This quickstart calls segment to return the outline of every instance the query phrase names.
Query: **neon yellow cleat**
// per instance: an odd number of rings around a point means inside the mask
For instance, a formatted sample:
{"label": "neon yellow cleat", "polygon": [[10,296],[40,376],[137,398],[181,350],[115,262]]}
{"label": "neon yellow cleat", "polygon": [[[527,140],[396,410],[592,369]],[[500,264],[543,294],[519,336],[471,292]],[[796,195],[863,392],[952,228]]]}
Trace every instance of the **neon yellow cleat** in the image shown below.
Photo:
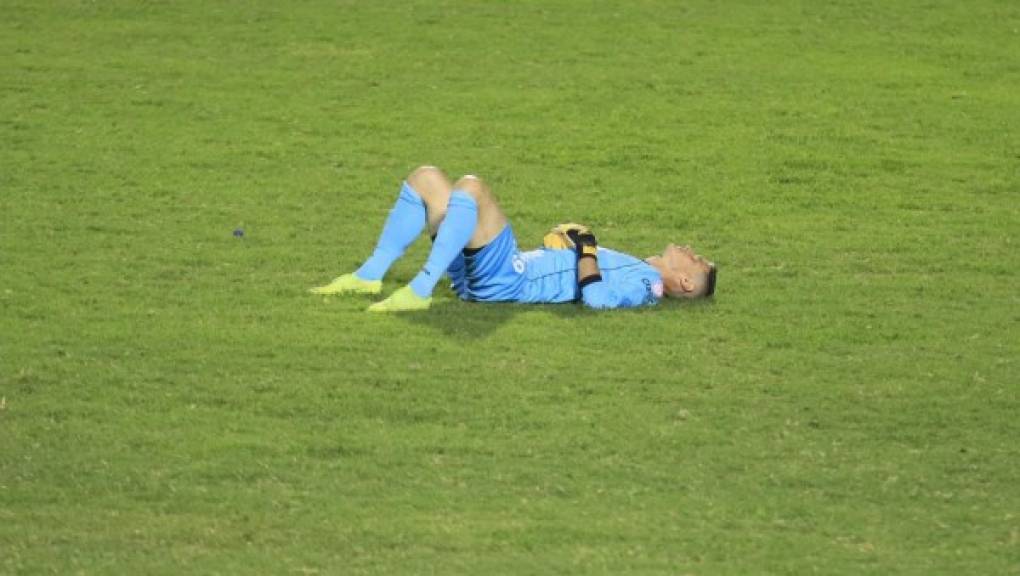
{"label": "neon yellow cleat", "polygon": [[410,286],[406,286],[397,290],[387,298],[368,307],[367,312],[397,312],[427,310],[430,306],[432,299],[431,297],[423,298],[414,293]]}
{"label": "neon yellow cleat", "polygon": [[321,295],[348,294],[379,294],[381,291],[382,282],[378,280],[372,281],[360,279],[352,273],[348,273],[336,278],[330,283],[324,286],[311,288],[308,292]]}

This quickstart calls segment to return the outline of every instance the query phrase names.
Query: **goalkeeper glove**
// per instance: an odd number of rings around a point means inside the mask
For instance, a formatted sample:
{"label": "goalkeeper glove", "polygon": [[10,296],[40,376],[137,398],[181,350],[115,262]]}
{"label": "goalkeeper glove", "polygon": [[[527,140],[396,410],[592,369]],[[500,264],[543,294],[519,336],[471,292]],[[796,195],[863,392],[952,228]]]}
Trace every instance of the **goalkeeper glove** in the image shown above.
{"label": "goalkeeper glove", "polygon": [[574,249],[575,247],[572,241],[567,234],[569,230],[577,230],[583,232],[587,232],[588,228],[584,225],[573,223],[564,223],[556,226],[547,233],[543,239],[543,246],[549,249]]}
{"label": "goalkeeper glove", "polygon": [[586,257],[597,258],[597,250],[598,244],[595,235],[589,230],[570,229],[565,232],[573,243],[578,260]]}

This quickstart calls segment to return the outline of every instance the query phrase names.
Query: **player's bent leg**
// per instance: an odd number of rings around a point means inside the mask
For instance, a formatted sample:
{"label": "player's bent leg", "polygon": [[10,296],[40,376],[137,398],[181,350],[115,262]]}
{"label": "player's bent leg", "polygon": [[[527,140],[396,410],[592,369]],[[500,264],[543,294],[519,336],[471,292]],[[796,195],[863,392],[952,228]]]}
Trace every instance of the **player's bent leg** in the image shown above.
{"label": "player's bent leg", "polygon": [[411,172],[403,184],[397,199],[388,215],[372,255],[353,273],[340,276],[328,284],[309,290],[315,294],[342,294],[346,293],[377,294],[381,291],[381,280],[392,264],[404,254],[406,250],[418,237],[427,224],[429,203],[436,205],[440,203],[445,206],[452,185],[444,173],[436,167],[422,166]]}
{"label": "player's bent leg", "polygon": [[442,174],[426,167],[413,174],[413,180],[425,191],[420,195],[428,208],[430,225],[435,215],[437,223],[435,240],[428,259],[420,272],[407,287],[400,289],[386,299],[369,307],[370,312],[397,312],[428,309],[431,303],[431,295],[439,279],[455,259],[466,248],[479,248],[488,244],[502,232],[508,222],[487,184],[477,177],[467,176],[453,184],[448,194]]}
{"label": "player's bent leg", "polygon": [[431,297],[436,285],[457,258],[461,256],[476,230],[478,218],[478,206],[474,197],[463,190],[456,189],[451,192],[447,209],[447,213],[439,227],[428,258],[419,273],[412,279],[407,288],[398,291],[385,300],[371,307],[369,311],[392,312],[427,309],[431,301]]}
{"label": "player's bent leg", "polygon": [[453,189],[464,191],[474,199],[477,205],[477,223],[473,234],[467,244],[467,248],[479,248],[487,245],[500,234],[508,222],[489,186],[479,176],[467,175],[454,182]]}
{"label": "player's bent leg", "polygon": [[448,176],[439,168],[432,166],[422,166],[417,168],[408,175],[407,181],[418,193],[426,205],[428,226],[430,236],[435,236],[439,226],[446,214],[450,196],[453,189],[453,185]]}

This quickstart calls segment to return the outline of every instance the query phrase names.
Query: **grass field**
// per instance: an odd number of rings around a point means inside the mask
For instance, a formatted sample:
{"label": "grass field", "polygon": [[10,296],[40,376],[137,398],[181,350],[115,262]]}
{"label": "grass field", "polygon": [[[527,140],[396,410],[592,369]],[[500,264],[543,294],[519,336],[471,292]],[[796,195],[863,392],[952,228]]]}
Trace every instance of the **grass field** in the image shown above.
{"label": "grass field", "polygon": [[[1020,7],[1013,1],[672,2],[352,2],[95,2],[3,0],[0,23],[0,574],[1020,574]],[[384,318],[363,313],[371,298],[314,298],[304,290],[354,268],[368,254],[404,175],[424,162],[488,178],[524,245],[536,245],[548,226],[569,219],[591,223],[603,244],[647,256],[671,240],[691,243],[721,266],[715,302],[600,313],[575,307],[467,304],[441,289],[429,313]],[[425,240],[392,269],[386,292],[409,281],[427,254]]]}

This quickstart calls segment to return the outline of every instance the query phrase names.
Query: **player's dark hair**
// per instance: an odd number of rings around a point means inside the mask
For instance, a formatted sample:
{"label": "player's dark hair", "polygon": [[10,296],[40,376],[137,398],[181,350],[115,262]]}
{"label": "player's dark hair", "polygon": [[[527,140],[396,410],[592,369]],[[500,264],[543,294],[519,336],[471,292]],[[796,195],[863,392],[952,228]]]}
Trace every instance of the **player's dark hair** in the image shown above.
{"label": "player's dark hair", "polygon": [[707,288],[704,295],[705,297],[709,297],[713,296],[716,287],[717,269],[714,263],[709,265],[709,270],[707,280]]}

